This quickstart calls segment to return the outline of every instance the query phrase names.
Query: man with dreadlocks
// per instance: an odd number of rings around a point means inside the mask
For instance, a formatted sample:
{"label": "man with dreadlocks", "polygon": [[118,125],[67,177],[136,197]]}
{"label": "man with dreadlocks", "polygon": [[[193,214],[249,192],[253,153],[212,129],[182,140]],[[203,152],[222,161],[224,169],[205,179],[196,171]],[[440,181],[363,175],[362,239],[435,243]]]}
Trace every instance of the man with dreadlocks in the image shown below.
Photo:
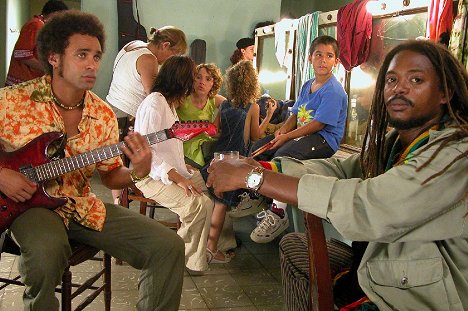
{"label": "man with dreadlocks", "polygon": [[[247,189],[246,183],[264,195],[297,205],[300,209],[328,220],[348,240],[365,242],[362,255],[356,268],[359,286],[375,309],[388,310],[468,310],[468,204],[467,200],[468,142],[467,133],[468,75],[465,69],[443,46],[425,41],[408,41],[392,49],[385,58],[378,76],[366,134],[361,154],[340,161],[336,159],[297,161],[282,158],[279,162],[285,175],[260,168],[258,163],[250,159],[221,161],[212,164],[208,183],[218,193],[243,187]],[[287,310],[308,310],[308,276],[307,265],[297,261],[299,251],[296,246],[294,257],[288,257],[288,243],[297,243],[297,234],[286,235],[280,245],[284,290]],[[250,181],[253,174],[257,177],[255,182]]]}

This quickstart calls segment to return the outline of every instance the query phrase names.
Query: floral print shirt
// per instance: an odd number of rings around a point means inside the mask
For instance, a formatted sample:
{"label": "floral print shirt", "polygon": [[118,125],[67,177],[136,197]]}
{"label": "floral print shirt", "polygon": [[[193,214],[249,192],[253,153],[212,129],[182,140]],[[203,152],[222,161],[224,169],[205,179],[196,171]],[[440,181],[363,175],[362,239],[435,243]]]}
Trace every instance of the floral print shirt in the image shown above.
{"label": "floral print shirt", "polygon": [[[19,149],[41,134],[49,132],[65,132],[64,122],[51,96],[51,79],[48,75],[13,86],[0,89],[0,151],[5,152],[11,152]],[[49,195],[56,197],[68,197],[67,203],[54,210],[63,218],[65,225],[72,219],[84,226],[98,231],[102,231],[106,213],[105,204],[91,192],[90,180],[95,170],[106,171],[112,170],[123,165],[121,158],[117,156],[67,173],[53,180],[45,182],[45,189]],[[117,143],[119,135],[117,121],[111,108],[95,94],[88,90],[85,95],[83,113],[82,118],[78,126],[79,133],[72,137],[67,137],[64,152],[65,157],[81,154],[102,147]],[[49,156],[61,149],[55,145],[46,149]],[[24,159],[26,166],[28,159]]]}

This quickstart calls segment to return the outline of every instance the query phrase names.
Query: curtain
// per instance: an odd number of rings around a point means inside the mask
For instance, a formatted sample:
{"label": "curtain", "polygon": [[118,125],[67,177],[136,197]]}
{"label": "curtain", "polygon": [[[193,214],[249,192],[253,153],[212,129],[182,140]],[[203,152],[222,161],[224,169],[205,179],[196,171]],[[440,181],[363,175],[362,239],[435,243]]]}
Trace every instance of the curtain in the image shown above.
{"label": "curtain", "polygon": [[465,66],[468,71],[468,35],[467,31],[468,21],[468,0],[460,0],[458,6],[458,14],[455,18],[451,34],[449,48],[452,52]]}
{"label": "curtain", "polygon": [[295,54],[295,99],[299,95],[302,84],[314,77],[312,66],[308,63],[309,50],[308,52],[311,43],[318,35],[318,22],[319,12],[313,12],[315,13],[308,14],[299,18],[296,40],[296,46],[297,48]]}

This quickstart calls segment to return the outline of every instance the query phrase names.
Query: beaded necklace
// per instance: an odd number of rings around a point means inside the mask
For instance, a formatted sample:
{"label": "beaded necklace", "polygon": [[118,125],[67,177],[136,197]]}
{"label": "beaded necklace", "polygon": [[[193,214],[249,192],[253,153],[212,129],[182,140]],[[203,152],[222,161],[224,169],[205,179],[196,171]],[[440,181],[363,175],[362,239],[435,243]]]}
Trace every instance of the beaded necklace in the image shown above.
{"label": "beaded necklace", "polygon": [[84,102],[84,96],[78,104],[71,106],[67,106],[61,103],[55,96],[53,92],[51,92],[51,96],[55,104],[60,107],[67,110],[73,110],[78,108],[82,106]]}

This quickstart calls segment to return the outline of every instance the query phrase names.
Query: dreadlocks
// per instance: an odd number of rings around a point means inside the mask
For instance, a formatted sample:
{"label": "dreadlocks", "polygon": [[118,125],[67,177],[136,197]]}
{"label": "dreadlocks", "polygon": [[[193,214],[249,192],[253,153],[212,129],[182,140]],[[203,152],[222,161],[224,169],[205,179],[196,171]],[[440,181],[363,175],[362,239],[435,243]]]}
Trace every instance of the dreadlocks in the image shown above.
{"label": "dreadlocks", "polygon": [[[468,96],[468,75],[466,70],[458,60],[443,46],[429,41],[420,41],[410,40],[396,47],[387,54],[377,77],[376,88],[373,99],[361,154],[361,166],[365,178],[378,176],[384,172],[387,150],[385,137],[389,119],[384,100],[384,86],[386,73],[392,60],[398,53],[408,50],[424,55],[430,60],[439,78],[440,88],[448,100],[447,105],[447,112],[457,129],[453,134],[442,139],[436,140],[422,148],[419,153],[424,151],[435,144],[440,144],[432,156],[421,166],[416,169],[418,171],[430,164],[440,151],[452,141],[458,140],[467,136],[468,128],[467,124]],[[456,158],[444,168],[427,179],[424,183],[442,174],[457,161],[466,157],[468,153],[466,152]]]}

